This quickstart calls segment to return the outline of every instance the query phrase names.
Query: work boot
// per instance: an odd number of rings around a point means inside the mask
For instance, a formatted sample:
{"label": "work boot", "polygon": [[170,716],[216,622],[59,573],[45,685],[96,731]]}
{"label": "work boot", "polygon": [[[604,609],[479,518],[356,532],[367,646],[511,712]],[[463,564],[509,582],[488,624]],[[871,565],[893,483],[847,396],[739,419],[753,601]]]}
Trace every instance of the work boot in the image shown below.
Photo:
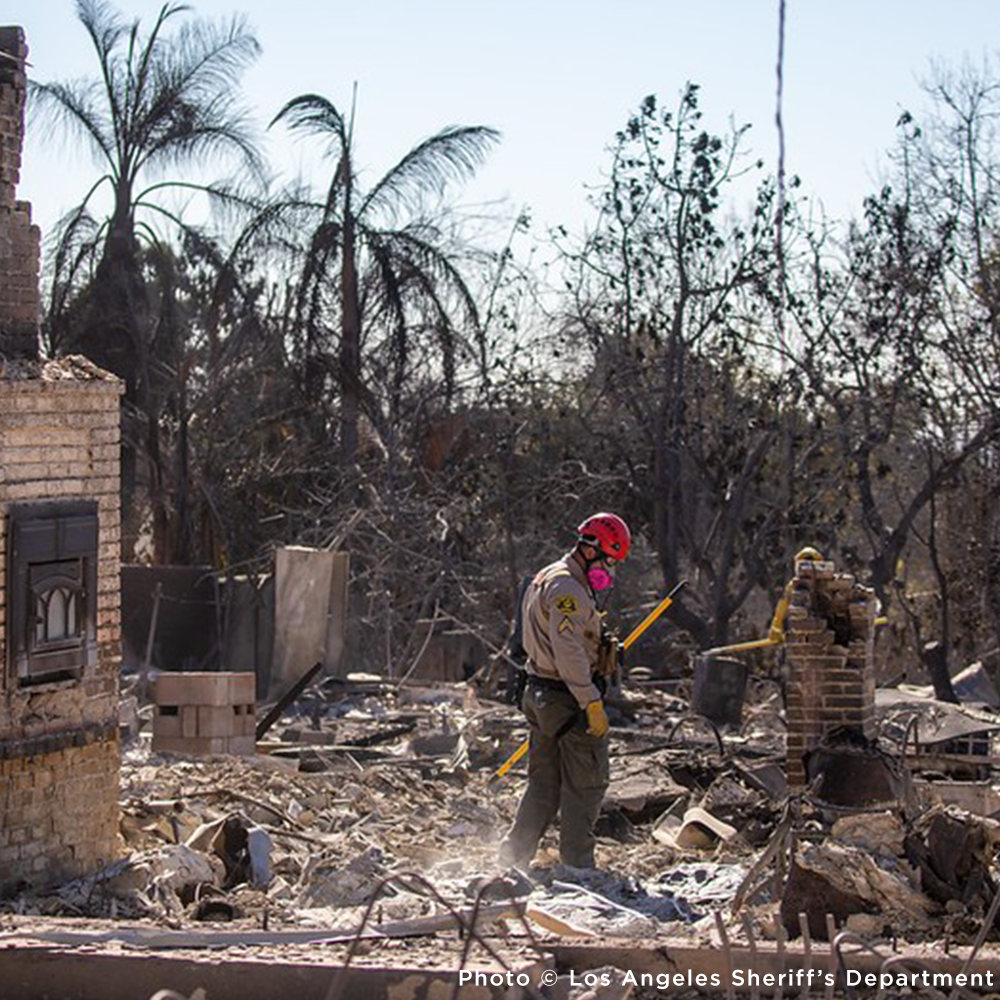
{"label": "work boot", "polygon": [[593,854],[583,856],[578,856],[568,859],[564,856],[560,856],[560,865],[567,868],[587,870],[594,871],[597,867],[595,858]]}
{"label": "work boot", "polygon": [[470,899],[478,897],[481,901],[507,901],[528,895],[534,888],[534,884],[524,871],[509,868],[501,875],[483,874],[472,879],[464,888],[464,895]]}
{"label": "work boot", "polygon": [[497,864],[504,870],[513,869],[520,871],[527,871],[534,856],[534,852],[530,855],[517,852],[509,840],[503,840],[497,852]]}

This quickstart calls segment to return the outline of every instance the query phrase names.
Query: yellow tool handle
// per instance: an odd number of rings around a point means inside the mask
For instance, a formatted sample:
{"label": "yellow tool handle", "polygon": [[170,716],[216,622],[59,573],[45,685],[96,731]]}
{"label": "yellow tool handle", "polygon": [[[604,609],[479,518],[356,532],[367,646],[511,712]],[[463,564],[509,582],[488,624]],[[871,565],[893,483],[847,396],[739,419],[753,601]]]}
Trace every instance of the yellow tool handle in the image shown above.
{"label": "yellow tool handle", "polygon": [[[687,581],[682,579],[660,603],[629,635],[622,644],[623,648],[627,650],[643,633],[650,626],[662,615],[673,602],[675,595],[686,585]],[[525,740],[517,749],[500,767],[495,773],[494,778],[503,777],[524,755],[529,748],[530,740]]]}
{"label": "yellow tool handle", "polygon": [[700,655],[705,656],[714,656],[731,652],[737,652],[760,648],[764,648],[775,645],[780,645],[780,642],[767,638],[752,640],[719,647],[703,651]]}
{"label": "yellow tool handle", "polygon": [[524,755],[529,748],[530,740],[525,740],[522,744],[500,768],[496,772],[495,777],[499,778],[504,776]]}
{"label": "yellow tool handle", "polygon": [[675,595],[686,585],[687,581],[682,579],[660,603],[629,635],[622,643],[623,649],[627,650],[667,609],[673,602]]}

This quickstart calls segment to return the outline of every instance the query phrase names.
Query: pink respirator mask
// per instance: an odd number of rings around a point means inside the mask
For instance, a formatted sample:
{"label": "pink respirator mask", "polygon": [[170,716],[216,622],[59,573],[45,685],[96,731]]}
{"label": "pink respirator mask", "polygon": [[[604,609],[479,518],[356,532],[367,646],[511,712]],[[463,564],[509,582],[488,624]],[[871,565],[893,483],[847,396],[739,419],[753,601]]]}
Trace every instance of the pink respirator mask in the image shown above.
{"label": "pink respirator mask", "polygon": [[611,589],[614,585],[614,575],[606,569],[601,567],[594,567],[586,571],[586,574],[589,585],[594,592],[599,592]]}

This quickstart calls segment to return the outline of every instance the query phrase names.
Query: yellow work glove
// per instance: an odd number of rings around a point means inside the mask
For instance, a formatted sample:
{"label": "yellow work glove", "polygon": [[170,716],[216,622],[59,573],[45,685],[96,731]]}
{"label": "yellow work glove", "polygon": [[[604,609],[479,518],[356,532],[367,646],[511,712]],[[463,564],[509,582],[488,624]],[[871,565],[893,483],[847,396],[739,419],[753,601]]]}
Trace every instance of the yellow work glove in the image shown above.
{"label": "yellow work glove", "polygon": [[596,700],[587,704],[586,708],[586,712],[588,723],[587,733],[598,738],[605,736],[608,732],[609,728],[609,724],[602,700]]}

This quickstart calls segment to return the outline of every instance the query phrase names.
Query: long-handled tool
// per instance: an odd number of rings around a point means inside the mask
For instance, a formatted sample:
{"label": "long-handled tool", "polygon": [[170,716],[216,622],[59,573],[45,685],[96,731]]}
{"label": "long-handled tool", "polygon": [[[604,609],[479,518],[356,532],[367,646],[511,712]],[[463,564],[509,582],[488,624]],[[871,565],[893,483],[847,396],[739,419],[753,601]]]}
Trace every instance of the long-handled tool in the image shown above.
{"label": "long-handled tool", "polygon": [[[621,650],[626,650],[669,608],[678,592],[686,585],[687,581],[682,579],[628,636],[621,644]],[[510,770],[524,755],[529,750],[530,739],[524,741],[518,748],[496,771],[494,778],[503,778]]]}

